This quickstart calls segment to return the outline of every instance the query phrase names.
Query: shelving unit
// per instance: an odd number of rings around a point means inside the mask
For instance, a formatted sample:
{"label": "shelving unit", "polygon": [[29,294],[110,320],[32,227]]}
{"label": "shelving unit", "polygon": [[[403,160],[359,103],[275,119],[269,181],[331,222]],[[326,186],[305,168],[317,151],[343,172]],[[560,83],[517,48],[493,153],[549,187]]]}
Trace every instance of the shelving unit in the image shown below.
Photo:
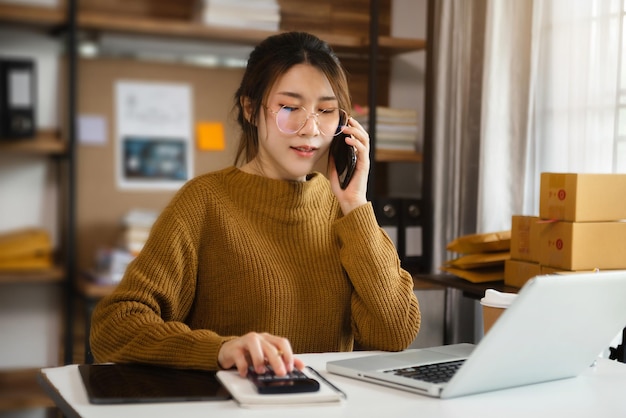
{"label": "shelving unit", "polygon": [[[16,410],[38,408],[53,408],[54,404],[37,383],[38,368],[19,368],[13,369],[0,370],[0,413]],[[56,132],[48,131],[40,131],[35,138],[16,141],[10,141],[0,142],[0,153],[4,155],[34,155],[42,158],[63,159],[67,157],[68,151],[67,141],[62,140]],[[69,276],[66,261],[56,257],[56,265],[49,269],[32,271],[0,272],[0,287],[20,284],[62,286],[69,288]],[[64,330],[67,333],[70,316],[71,312],[66,312]],[[62,352],[67,352],[68,348],[64,346]],[[71,349],[67,355],[71,356]]]}
{"label": "shelving unit", "polygon": [[[63,300],[59,305],[63,308],[61,329],[64,335],[59,337],[60,349],[58,363],[70,363],[73,353],[73,347],[66,342],[73,340],[73,267],[74,261],[72,256],[74,252],[73,207],[74,192],[72,175],[73,163],[73,131],[69,128],[63,135],[56,130],[39,130],[33,138],[0,141],[0,153],[4,156],[32,156],[51,161],[55,169],[58,209],[58,217],[55,224],[59,237],[55,250],[53,267],[43,270],[21,270],[13,272],[7,271],[0,272],[0,287],[28,285],[60,286]],[[40,369],[35,367],[17,368],[0,369],[0,413],[26,409],[47,408],[49,416],[55,414],[54,404],[41,388],[36,380]],[[64,34],[68,42],[65,55],[71,58],[74,51],[71,42],[73,31],[72,19],[66,10],[40,7],[31,7],[8,4],[0,4],[0,23],[17,28],[24,28],[57,37],[59,43],[63,41],[59,35]],[[73,103],[71,94],[67,104]]]}
{"label": "shelving unit", "polygon": [[[54,404],[37,383],[38,368],[0,369],[0,413],[18,410],[37,408],[54,408]],[[0,152],[4,155],[34,155],[42,158],[61,159],[67,158],[67,142],[60,139],[56,133],[46,131],[42,131],[34,138],[24,140],[0,143]],[[51,269],[29,271],[29,270],[11,272],[5,271],[0,272],[0,288],[15,285],[33,285],[62,286],[67,290],[71,286],[69,282],[69,272],[66,260],[58,253],[55,264]],[[71,311],[66,311],[63,332],[67,334],[71,327]],[[64,346],[61,351],[71,357],[72,349]],[[72,300],[65,290],[65,300]],[[66,337],[71,339],[71,331]],[[67,245],[67,237],[64,244]],[[63,252],[67,251],[66,247]]]}

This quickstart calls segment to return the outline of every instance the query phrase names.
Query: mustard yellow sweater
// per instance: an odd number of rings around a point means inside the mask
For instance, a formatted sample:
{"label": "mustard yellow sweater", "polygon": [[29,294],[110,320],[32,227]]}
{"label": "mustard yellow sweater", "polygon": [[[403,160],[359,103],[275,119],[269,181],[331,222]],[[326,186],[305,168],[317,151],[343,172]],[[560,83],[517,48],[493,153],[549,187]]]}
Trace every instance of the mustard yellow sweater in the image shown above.
{"label": "mustard yellow sweater", "polygon": [[387,235],[378,226],[370,203],[363,205],[344,217],[325,177],[315,172],[307,182],[278,181],[245,173],[234,167],[203,175],[188,182],[176,195],[159,217],[143,250],[128,267],[125,276],[114,293],[100,301],[92,316],[91,347],[97,362],[141,362],[187,368],[218,369],[218,352],[223,342],[251,331],[272,333],[289,339],[295,353],[353,350],[355,341],[364,348],[394,351],[406,348],[418,333],[421,317],[410,274],[400,267],[396,250]]}

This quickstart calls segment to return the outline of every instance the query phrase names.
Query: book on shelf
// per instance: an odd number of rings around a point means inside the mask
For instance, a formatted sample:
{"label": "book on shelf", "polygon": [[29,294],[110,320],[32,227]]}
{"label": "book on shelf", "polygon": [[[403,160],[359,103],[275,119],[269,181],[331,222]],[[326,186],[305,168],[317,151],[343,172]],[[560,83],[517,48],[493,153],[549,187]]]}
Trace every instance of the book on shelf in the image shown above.
{"label": "book on shelf", "polygon": [[158,213],[157,211],[146,209],[131,209],[125,216],[122,221],[123,230],[121,236],[120,247],[135,256],[140,252],[148,238],[152,226],[156,220]]}
{"label": "book on shelf", "polygon": [[228,27],[258,29],[270,31],[278,31],[280,28],[280,6],[276,0],[239,1],[235,0],[198,0],[196,3],[196,10],[195,14],[196,20],[206,25]]}
{"label": "book on shelf", "polygon": [[420,148],[419,143],[419,130],[418,115],[417,111],[412,109],[394,108],[379,106],[376,107],[376,122],[374,127],[370,127],[369,114],[369,108],[365,106],[360,106],[356,105],[353,110],[353,117],[369,131],[375,128],[376,136],[376,148],[383,149],[392,149],[416,151]]}
{"label": "book on shelf", "polygon": [[96,265],[95,270],[89,271],[87,275],[92,282],[103,285],[118,284],[124,276],[128,264],[135,258],[129,251],[122,249],[113,248],[111,249],[101,249],[97,251],[96,258]]}
{"label": "book on shelf", "polygon": [[134,256],[139,254],[148,238],[151,228],[142,226],[126,226],[122,234],[122,241],[121,246]]}
{"label": "book on shelf", "polygon": [[158,211],[147,209],[133,209],[125,214],[121,221],[121,231],[117,241],[113,248],[99,248],[95,255],[95,268],[88,275],[92,281],[101,284],[116,284],[121,280],[129,263],[139,254],[148,238],[152,227],[158,216]]}

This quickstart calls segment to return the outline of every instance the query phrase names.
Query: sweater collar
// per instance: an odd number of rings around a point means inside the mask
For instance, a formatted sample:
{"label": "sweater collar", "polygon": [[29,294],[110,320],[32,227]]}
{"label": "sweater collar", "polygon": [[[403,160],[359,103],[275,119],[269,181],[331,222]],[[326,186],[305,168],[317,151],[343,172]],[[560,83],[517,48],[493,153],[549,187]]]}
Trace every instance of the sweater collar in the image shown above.
{"label": "sweater collar", "polygon": [[283,208],[290,211],[308,208],[328,199],[328,194],[331,193],[328,179],[318,172],[314,172],[308,175],[306,181],[294,181],[278,180],[244,172],[234,166],[226,170],[226,181],[230,190],[239,198],[259,206],[268,205],[275,208]]}

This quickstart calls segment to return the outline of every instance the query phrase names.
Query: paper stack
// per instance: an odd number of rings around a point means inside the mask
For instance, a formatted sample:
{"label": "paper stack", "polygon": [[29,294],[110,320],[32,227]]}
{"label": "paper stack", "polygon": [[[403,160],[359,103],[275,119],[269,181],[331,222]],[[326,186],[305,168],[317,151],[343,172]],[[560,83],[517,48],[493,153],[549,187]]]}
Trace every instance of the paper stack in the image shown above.
{"label": "paper stack", "polygon": [[[376,115],[377,119],[375,128],[376,134],[376,148],[406,150],[415,151],[420,148],[418,143],[419,137],[418,118],[418,114],[416,110],[384,107],[378,106],[376,109]],[[370,132],[372,128],[369,125],[369,111],[368,107],[356,106],[353,110],[353,117],[360,123]]]}
{"label": "paper stack", "polygon": [[280,26],[280,7],[277,0],[257,0],[253,1],[245,0],[198,0],[197,5],[197,20],[206,25],[253,29],[272,31],[278,31]]}
{"label": "paper stack", "polygon": [[24,229],[15,230],[0,234],[0,271],[19,271],[42,270],[52,268],[53,264],[52,255],[52,244],[48,233],[44,230],[37,228],[22,228]]}

